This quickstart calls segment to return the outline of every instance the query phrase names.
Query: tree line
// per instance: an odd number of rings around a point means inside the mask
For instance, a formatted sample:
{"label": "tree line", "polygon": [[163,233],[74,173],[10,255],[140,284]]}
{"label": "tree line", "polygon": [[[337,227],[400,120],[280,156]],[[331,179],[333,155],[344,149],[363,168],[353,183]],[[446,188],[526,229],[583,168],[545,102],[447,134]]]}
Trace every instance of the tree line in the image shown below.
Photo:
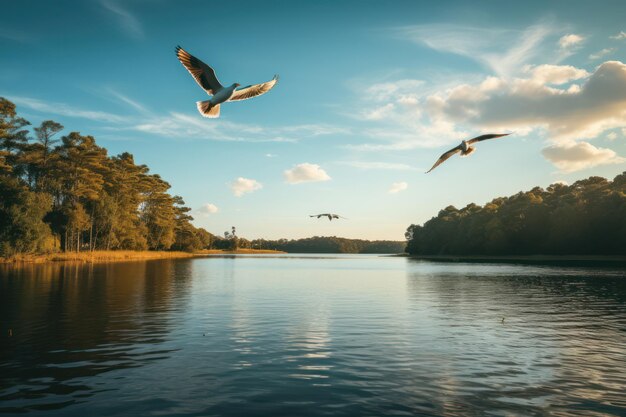
{"label": "tree line", "polygon": [[626,255],[626,171],[611,181],[601,177],[593,176],[569,185],[555,183],[544,189],[539,187],[507,197],[496,198],[482,207],[472,203],[459,210],[453,206],[446,207],[434,217],[422,225],[410,225],[405,235],[407,242],[407,253],[415,255],[532,255],[536,254],[565,255]]}
{"label": "tree line", "polygon": [[[237,247],[242,248],[276,250],[292,253],[403,253],[406,245],[405,241],[389,241],[385,240],[371,241],[367,240],[342,238],[334,236],[314,236],[314,237],[298,239],[283,239],[273,240],[259,239],[249,240],[235,237]],[[217,239],[214,244],[218,247],[229,244],[233,239],[232,234],[230,240]]]}
{"label": "tree line", "polygon": [[97,145],[94,137],[74,132],[61,136],[64,126],[48,119],[29,131],[30,122],[17,115],[14,103],[0,96],[0,257],[20,253],[42,253],[54,251],[83,251],[124,249],[139,250],[178,250],[191,251],[209,246],[213,236],[204,229],[194,227],[190,222],[192,218],[182,198],[168,193],[170,185],[157,174],[150,174],[148,166],[135,163],[133,155],[126,153],[108,157],[106,149]]}

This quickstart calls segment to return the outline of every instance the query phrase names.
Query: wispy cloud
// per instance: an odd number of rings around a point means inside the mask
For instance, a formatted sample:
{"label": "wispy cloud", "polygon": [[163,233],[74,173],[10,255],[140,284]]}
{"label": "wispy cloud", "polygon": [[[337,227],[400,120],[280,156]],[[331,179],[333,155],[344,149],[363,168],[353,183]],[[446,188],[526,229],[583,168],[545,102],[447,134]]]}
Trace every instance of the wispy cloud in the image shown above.
{"label": "wispy cloud", "polygon": [[145,106],[137,101],[132,99],[126,95],[125,95],[114,89],[110,88],[108,90],[109,94],[121,102],[127,105],[141,113],[146,115],[150,115],[151,113]]}
{"label": "wispy cloud", "polygon": [[307,182],[329,181],[331,178],[318,164],[305,163],[301,163],[290,169],[284,171],[284,176],[287,183],[292,184],[297,184]]}
{"label": "wispy cloud", "polygon": [[116,16],[121,27],[133,38],[140,39],[144,37],[144,32],[141,24],[137,18],[127,10],[120,5],[118,1],[112,0],[101,0],[100,2],[103,7]]}
{"label": "wispy cloud", "polygon": [[610,35],[610,39],[617,40],[622,40],[626,39],[626,32],[622,31],[621,31],[615,35],[611,36]]}
{"label": "wispy cloud", "polygon": [[473,27],[445,24],[430,24],[404,27],[397,30],[399,35],[416,43],[425,45],[439,51],[452,53],[470,58],[483,64],[499,75],[508,75],[516,73],[524,64],[528,63],[539,54],[538,47],[546,38],[554,33],[553,24],[541,23],[521,31],[511,29],[479,27]]}
{"label": "wispy cloud", "polygon": [[591,54],[590,54],[588,58],[592,60],[597,60],[602,58],[612,53],[617,49],[615,48],[605,48],[595,53]]}
{"label": "wispy cloud", "polygon": [[230,184],[230,188],[235,196],[240,197],[245,194],[253,192],[262,188],[263,186],[261,183],[255,180],[242,177],[238,177],[237,179]]}
{"label": "wispy cloud", "polygon": [[394,182],[388,191],[389,194],[395,194],[405,190],[409,187],[407,182]]}
{"label": "wispy cloud", "polygon": [[30,36],[24,32],[8,28],[6,27],[0,27],[0,39],[4,39],[21,43],[26,43],[31,40],[31,36]]}
{"label": "wispy cloud", "polygon": [[343,135],[351,133],[349,129],[327,124],[307,124],[280,126],[266,126],[238,123],[220,119],[209,121],[195,114],[172,112],[164,115],[151,112],[145,105],[123,93],[113,89],[107,89],[107,98],[112,97],[117,101],[136,110],[141,114],[133,115],[125,115],[79,108],[65,103],[51,102],[30,97],[16,96],[8,94],[4,96],[16,104],[49,115],[59,115],[68,117],[79,118],[111,124],[105,127],[112,131],[132,131],[161,136],[172,139],[225,141],[240,142],[283,142],[294,143],[299,141],[327,135]]}
{"label": "wispy cloud", "polygon": [[87,119],[94,121],[118,124],[130,121],[130,118],[111,113],[77,108],[63,103],[48,102],[41,100],[28,97],[15,96],[7,95],[6,97],[17,105],[25,107],[32,110],[49,114],[70,117]]}
{"label": "wispy cloud", "polygon": [[339,161],[336,163],[343,165],[365,170],[417,170],[417,168],[411,166],[406,164],[398,163],[380,162],[358,161]]}
{"label": "wispy cloud", "polygon": [[273,127],[230,122],[225,120],[213,120],[209,122],[202,118],[192,115],[175,112],[171,112],[169,115],[145,119],[134,125],[130,129],[172,138],[242,142],[296,142],[305,139],[345,132],[345,129],[338,128],[328,125],[310,125],[312,124]]}

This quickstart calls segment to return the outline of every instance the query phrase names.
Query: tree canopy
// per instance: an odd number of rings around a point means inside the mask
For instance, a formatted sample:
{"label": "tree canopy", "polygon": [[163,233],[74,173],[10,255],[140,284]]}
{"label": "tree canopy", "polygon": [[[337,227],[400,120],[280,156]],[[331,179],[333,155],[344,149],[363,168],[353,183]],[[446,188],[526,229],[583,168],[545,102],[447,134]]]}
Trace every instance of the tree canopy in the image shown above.
{"label": "tree canopy", "polygon": [[31,124],[16,114],[15,104],[0,96],[0,256],[22,253],[38,253],[61,250],[68,251],[128,249],[143,250],[182,250],[191,251],[207,247],[212,240],[212,235],[204,229],[194,227],[191,223],[192,218],[181,197],[169,194],[170,185],[157,174],[150,174],[148,166],[136,164],[132,155],[128,153],[108,157],[106,148],[98,146],[94,138],[74,131],[60,137],[65,127],[49,119],[33,129],[34,137],[27,127]]}
{"label": "tree canopy", "polygon": [[557,255],[626,255],[626,171],[610,181],[604,178],[595,176],[567,185],[556,183],[544,189],[539,187],[507,197],[496,198],[482,207],[472,203],[461,209],[449,206],[440,211],[437,216],[422,225],[410,225],[406,232],[407,252],[416,255],[532,255],[536,254]]}

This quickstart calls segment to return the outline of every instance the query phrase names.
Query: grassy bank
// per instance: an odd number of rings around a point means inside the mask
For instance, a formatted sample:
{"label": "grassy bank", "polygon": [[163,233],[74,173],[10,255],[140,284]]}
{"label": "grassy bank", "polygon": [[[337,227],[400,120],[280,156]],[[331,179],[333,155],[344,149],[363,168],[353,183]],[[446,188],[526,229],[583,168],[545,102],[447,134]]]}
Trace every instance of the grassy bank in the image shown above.
{"label": "grassy bank", "polygon": [[73,262],[87,262],[85,263],[137,260],[180,258],[185,258],[194,257],[193,253],[166,251],[121,251],[112,251],[74,252],[33,255],[17,255],[6,258],[0,258],[0,263],[31,263],[62,262],[66,261]]}
{"label": "grassy bank", "polygon": [[140,260],[181,258],[188,258],[206,255],[229,254],[277,254],[286,252],[270,250],[240,249],[236,251],[218,250],[205,250],[193,253],[170,251],[128,251],[124,250],[116,251],[71,252],[34,255],[30,254],[17,255],[5,258],[0,257],[0,264],[23,263],[69,262],[82,262],[86,263]]}

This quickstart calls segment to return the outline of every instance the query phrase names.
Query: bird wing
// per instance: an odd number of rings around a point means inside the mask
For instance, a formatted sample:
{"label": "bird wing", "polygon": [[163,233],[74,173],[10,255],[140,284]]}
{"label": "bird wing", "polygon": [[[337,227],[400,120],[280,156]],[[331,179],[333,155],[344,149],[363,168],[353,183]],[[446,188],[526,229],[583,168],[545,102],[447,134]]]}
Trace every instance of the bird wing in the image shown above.
{"label": "bird wing", "polygon": [[248,86],[242,88],[234,91],[233,95],[231,97],[228,101],[236,101],[248,99],[264,94],[271,90],[278,81],[278,75],[275,75],[273,79],[267,82],[262,83]]}
{"label": "bird wing", "polygon": [[217,78],[215,72],[211,67],[192,55],[190,54],[179,46],[176,46],[176,53],[179,60],[201,87],[209,94],[215,94],[215,92],[223,88],[223,87]]}
{"label": "bird wing", "polygon": [[451,149],[440,156],[440,157],[432,167],[429,171],[425,172],[427,173],[431,172],[434,169],[449,158],[456,153],[461,151],[461,145]]}
{"label": "bird wing", "polygon": [[510,135],[510,133],[506,133],[508,134],[487,134],[476,137],[466,141],[467,144],[471,144],[485,140]]}

